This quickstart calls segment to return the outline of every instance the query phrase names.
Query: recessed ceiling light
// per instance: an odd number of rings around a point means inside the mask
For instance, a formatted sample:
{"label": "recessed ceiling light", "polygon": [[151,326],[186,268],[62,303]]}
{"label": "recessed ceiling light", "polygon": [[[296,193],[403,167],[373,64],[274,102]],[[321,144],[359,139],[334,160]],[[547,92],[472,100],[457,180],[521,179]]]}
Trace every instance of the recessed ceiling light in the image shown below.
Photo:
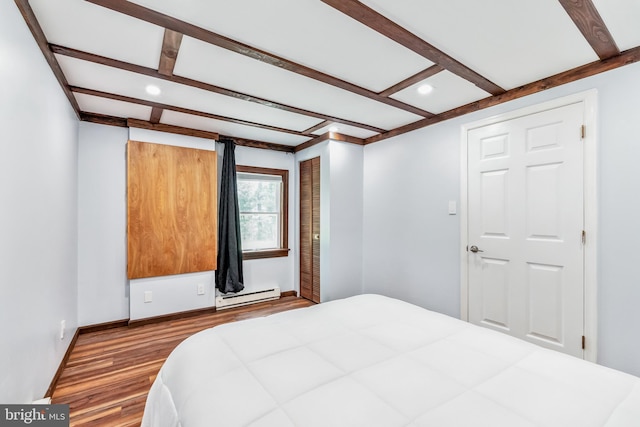
{"label": "recessed ceiling light", "polygon": [[417,90],[421,95],[426,95],[432,92],[433,91],[433,87],[432,86],[428,84],[425,84],[418,87]]}
{"label": "recessed ceiling light", "polygon": [[339,130],[340,129],[336,126],[331,126],[329,129],[330,133],[331,132],[337,133]]}
{"label": "recessed ceiling light", "polygon": [[147,85],[145,89],[148,94],[155,96],[159,95],[161,93],[161,89],[157,86],[153,85]]}

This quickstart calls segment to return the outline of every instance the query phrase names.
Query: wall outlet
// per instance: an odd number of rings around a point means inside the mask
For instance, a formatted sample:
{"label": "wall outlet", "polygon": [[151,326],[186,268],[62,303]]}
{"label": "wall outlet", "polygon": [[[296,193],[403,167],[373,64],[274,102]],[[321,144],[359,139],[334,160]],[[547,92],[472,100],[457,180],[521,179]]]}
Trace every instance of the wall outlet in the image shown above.
{"label": "wall outlet", "polygon": [[197,295],[204,295],[205,293],[205,285],[201,283],[197,285]]}
{"label": "wall outlet", "polygon": [[64,320],[63,319],[60,323],[60,332],[59,336],[61,340],[64,339],[66,326],[66,321]]}
{"label": "wall outlet", "polygon": [[151,303],[153,299],[152,298],[152,291],[145,291],[144,294],[144,303]]}

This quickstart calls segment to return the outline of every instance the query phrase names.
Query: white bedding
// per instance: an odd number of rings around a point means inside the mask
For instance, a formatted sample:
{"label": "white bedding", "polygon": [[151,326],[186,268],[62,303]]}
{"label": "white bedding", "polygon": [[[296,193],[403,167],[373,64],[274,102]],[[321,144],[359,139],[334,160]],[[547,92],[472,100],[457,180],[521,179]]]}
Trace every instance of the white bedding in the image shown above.
{"label": "white bedding", "polygon": [[640,427],[640,378],[577,359],[396,300],[376,295],[362,295],[310,307],[219,326],[196,334],[179,345],[164,364],[149,393],[142,427],[232,427],[241,426],[264,427],[390,427],[411,426],[464,427],[575,426]]}

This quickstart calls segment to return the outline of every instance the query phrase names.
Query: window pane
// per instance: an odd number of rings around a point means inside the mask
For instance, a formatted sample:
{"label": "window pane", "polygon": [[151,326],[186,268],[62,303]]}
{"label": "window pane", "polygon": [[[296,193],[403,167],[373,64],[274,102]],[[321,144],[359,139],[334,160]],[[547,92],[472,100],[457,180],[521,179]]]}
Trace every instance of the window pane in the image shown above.
{"label": "window pane", "polygon": [[279,247],[279,214],[240,214],[240,221],[242,244],[242,250],[274,249]]}
{"label": "window pane", "polygon": [[240,210],[243,212],[279,212],[279,195],[281,184],[276,181],[268,181],[246,180],[238,179],[238,197]]}
{"label": "window pane", "polygon": [[237,170],[238,197],[240,212],[240,230],[244,255],[244,259],[254,259],[281,256],[287,256],[288,240],[287,223],[282,219],[286,217],[288,204],[287,196],[288,192],[288,171],[279,169],[245,166],[238,165]]}

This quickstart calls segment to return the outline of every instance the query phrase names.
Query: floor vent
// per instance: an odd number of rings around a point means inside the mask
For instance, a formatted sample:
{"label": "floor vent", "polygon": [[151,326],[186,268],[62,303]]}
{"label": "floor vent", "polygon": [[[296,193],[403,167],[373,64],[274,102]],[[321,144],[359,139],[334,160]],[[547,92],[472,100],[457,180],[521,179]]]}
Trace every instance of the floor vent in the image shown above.
{"label": "floor vent", "polygon": [[216,297],[216,310],[224,309],[271,300],[278,299],[280,296],[280,290],[279,286],[274,288],[266,289],[258,291],[237,294],[229,295],[220,295]]}

